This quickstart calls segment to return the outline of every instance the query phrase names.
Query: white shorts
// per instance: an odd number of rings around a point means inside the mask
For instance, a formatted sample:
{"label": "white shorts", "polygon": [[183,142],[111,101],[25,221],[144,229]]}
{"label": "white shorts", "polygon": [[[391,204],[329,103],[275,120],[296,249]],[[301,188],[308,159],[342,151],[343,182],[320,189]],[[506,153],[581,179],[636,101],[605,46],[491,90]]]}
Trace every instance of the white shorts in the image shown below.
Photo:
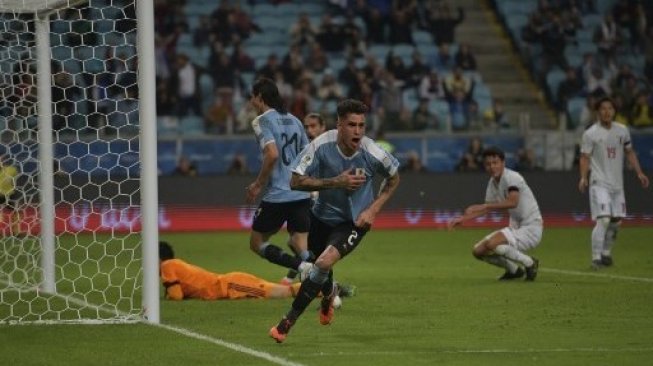
{"label": "white shorts", "polygon": [[590,205],[592,220],[595,220],[599,217],[618,217],[622,218],[626,216],[626,207],[624,190],[613,190],[603,187],[593,185],[589,187]]}
{"label": "white shorts", "polygon": [[542,238],[543,226],[541,225],[530,225],[514,229],[516,228],[508,227],[493,232],[485,238],[489,240],[494,234],[501,232],[506,238],[509,245],[521,251],[526,251],[534,248],[538,246]]}

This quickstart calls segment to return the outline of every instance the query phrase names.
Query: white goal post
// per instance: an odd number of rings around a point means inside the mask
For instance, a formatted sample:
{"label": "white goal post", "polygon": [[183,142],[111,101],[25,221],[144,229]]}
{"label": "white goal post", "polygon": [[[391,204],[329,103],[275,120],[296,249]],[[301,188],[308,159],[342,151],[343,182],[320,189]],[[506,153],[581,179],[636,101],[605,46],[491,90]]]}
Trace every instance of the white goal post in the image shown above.
{"label": "white goal post", "polygon": [[159,324],[158,200],[156,116],[155,107],[154,19],[152,0],[0,0],[0,155],[3,161],[1,178],[12,177],[11,191],[0,190],[0,324],[35,322],[120,322],[147,321]]}

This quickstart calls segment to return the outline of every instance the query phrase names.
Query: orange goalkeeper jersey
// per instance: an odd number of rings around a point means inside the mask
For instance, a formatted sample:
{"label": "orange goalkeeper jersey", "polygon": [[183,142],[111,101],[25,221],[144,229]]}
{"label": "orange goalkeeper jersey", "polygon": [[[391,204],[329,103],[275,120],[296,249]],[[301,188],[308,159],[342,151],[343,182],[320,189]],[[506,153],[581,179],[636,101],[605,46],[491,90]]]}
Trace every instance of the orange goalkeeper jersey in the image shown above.
{"label": "orange goalkeeper jersey", "polygon": [[162,283],[166,288],[166,298],[174,300],[181,300],[187,298],[192,298],[208,300],[227,299],[236,299],[249,297],[258,298],[266,298],[270,296],[274,288],[279,286],[247,273],[237,272],[232,272],[224,274],[217,274],[179,259],[172,259],[161,262],[160,268]]}

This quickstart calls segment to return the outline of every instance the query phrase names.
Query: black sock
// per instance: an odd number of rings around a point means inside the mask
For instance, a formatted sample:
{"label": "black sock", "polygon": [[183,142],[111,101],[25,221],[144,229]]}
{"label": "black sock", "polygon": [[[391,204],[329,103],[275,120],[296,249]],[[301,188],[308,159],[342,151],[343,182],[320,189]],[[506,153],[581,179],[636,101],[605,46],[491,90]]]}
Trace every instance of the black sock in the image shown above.
{"label": "black sock", "polygon": [[298,258],[290,255],[282,251],[282,249],[272,244],[270,244],[265,247],[265,250],[263,256],[265,258],[269,261],[273,263],[277,264],[290,269],[297,270],[302,261]]}
{"label": "black sock", "polygon": [[330,271],[329,275],[326,281],[322,286],[321,290],[323,298],[322,297],[322,301],[323,305],[332,294],[333,290],[333,271]]}
{"label": "black sock", "polygon": [[314,282],[309,278],[304,281],[301,286],[298,293],[293,302],[291,310],[287,313],[287,318],[294,321],[302,314],[311,302],[318,294],[322,286],[321,284]]}

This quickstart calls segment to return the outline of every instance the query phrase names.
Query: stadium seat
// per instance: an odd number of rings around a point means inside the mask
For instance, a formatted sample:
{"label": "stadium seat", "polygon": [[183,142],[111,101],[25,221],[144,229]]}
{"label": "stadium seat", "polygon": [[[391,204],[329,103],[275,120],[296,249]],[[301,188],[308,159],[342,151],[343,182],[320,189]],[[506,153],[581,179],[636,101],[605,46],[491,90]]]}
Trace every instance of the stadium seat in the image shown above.
{"label": "stadium seat", "polygon": [[574,127],[578,126],[580,123],[580,116],[586,102],[586,98],[573,98],[568,101],[567,106],[567,110],[570,120],[568,123],[569,126]]}
{"label": "stadium seat", "polygon": [[546,76],[546,82],[548,90],[553,101],[557,101],[557,93],[559,84],[564,80],[566,76],[564,71],[558,69],[550,70]]}
{"label": "stadium seat", "polygon": [[204,134],[204,122],[202,118],[198,116],[185,116],[180,119],[180,125],[182,134],[188,136],[195,136]]}
{"label": "stadium seat", "polygon": [[424,44],[429,45],[433,45],[433,41],[432,36],[429,32],[423,31],[414,31],[412,35],[413,35],[413,39],[414,41],[417,45]]}

